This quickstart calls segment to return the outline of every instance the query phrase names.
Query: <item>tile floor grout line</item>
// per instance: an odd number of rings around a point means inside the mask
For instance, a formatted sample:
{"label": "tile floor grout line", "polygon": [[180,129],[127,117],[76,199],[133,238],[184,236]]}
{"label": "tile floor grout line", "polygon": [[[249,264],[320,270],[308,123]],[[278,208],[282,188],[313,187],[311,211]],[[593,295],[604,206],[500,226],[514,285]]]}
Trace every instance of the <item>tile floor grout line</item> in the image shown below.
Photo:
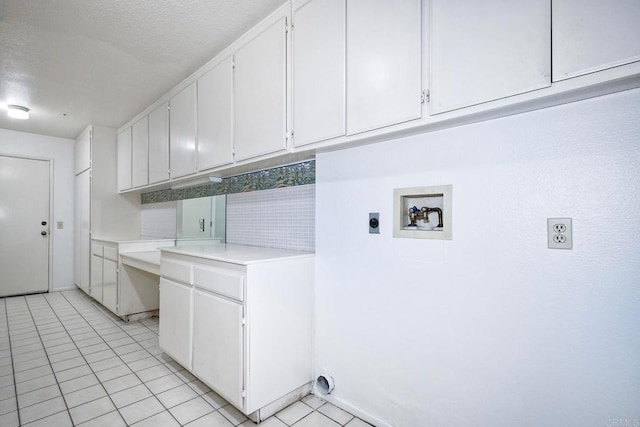
{"label": "tile floor grout line", "polygon": [[[26,295],[24,298],[26,307],[30,314],[37,332],[39,338],[46,357],[57,385],[61,397],[64,403],[67,412],[69,412],[69,408],[65,399],[57,377],[53,369],[53,365],[46,350],[46,348],[39,331],[29,304],[29,301]],[[50,414],[44,417],[32,420],[29,422],[34,422],[41,419],[51,416],[64,411],[60,411],[53,414]],[[57,398],[55,397],[41,401],[43,402]],[[18,407],[18,413],[20,413],[20,409]],[[46,301],[45,297],[41,298]]]}
{"label": "tile floor grout line", "polygon": [[[144,386],[151,394],[160,404],[164,409],[164,410],[170,414],[173,419],[175,419],[178,424],[181,425],[181,424],[163,403],[156,396],[148,387],[144,381],[138,376],[136,372],[132,370],[129,366],[120,356],[116,354],[116,358],[117,356],[132,372]],[[127,426],[128,422],[124,419],[124,417],[115,403],[111,398],[111,397],[108,392],[107,393],[107,394],[119,413]],[[67,296],[63,294],[63,298],[76,309],[83,319],[84,319],[84,317],[77,309],[73,304],[67,297]],[[120,327],[121,330],[131,338],[135,340],[135,338],[134,338],[123,329],[116,323],[115,322],[115,326]],[[140,422],[153,416],[154,416],[158,414],[154,414],[142,419],[135,422]],[[91,370],[93,371],[93,368],[89,365]],[[124,408],[131,405],[127,405],[122,408]],[[105,387],[105,392],[108,390]],[[107,344],[110,348],[112,350],[108,343]],[[131,403],[133,404],[137,403],[136,401],[135,403]],[[102,385],[102,382],[99,383]],[[144,400],[143,398],[141,401]],[[104,389],[104,384],[103,387]]]}
{"label": "tile floor grout line", "polygon": [[[94,376],[98,379],[98,382],[117,411],[117,408],[103,384],[99,379],[96,374],[96,373],[90,364],[81,352],[75,341],[66,328],[66,327],[56,312],[50,301],[45,296],[44,299],[47,303],[53,312],[56,317],[61,322],[63,327],[71,339],[73,344],[78,352],[80,353],[80,357],[82,357]],[[63,400],[67,409],[72,425],[76,425],[76,422],[72,418],[70,409],[68,407],[66,399],[64,394],[60,389],[62,396]],[[108,412],[97,416],[83,421],[83,423],[87,422],[112,412],[113,411]],[[102,397],[77,405],[77,407],[84,405],[84,404],[92,402],[102,398]],[[54,370],[54,376],[59,387],[58,379]],[[66,301],[71,305],[69,301],[65,298]],[[124,420],[121,414],[119,414],[122,419]],[[53,365],[51,365],[52,369],[53,371]],[[84,319],[82,315],[80,316]],[[76,308],[72,306],[74,309]]]}
{"label": "tile floor grout line", "polygon": [[18,401],[17,384],[15,374],[15,368],[12,351],[11,338],[9,323],[9,316],[7,308],[6,299],[3,299],[6,322],[7,322],[7,337],[9,344],[9,357],[11,357],[12,372],[13,378],[13,382],[15,394],[15,401],[17,418],[18,422],[19,427],[21,423],[20,413],[18,405]]}

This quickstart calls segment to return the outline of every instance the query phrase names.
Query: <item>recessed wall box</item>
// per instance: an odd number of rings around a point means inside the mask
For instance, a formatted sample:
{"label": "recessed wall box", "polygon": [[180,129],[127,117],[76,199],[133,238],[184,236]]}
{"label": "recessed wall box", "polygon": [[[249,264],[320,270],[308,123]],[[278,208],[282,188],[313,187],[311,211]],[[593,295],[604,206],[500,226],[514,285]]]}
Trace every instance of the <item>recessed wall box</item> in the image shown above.
{"label": "recessed wall box", "polygon": [[399,238],[443,239],[448,240],[452,239],[452,185],[403,188],[394,190],[394,227],[393,236]]}

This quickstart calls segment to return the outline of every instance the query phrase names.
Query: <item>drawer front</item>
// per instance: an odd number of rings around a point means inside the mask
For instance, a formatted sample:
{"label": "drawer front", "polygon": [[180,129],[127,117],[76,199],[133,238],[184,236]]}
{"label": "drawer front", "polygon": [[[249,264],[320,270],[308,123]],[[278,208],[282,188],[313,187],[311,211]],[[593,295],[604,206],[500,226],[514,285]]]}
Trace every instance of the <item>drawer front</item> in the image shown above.
{"label": "drawer front", "polygon": [[104,248],[103,245],[92,243],[91,246],[92,250],[92,254],[101,257],[103,257],[103,252]]}
{"label": "drawer front", "polygon": [[169,278],[181,282],[189,284],[193,284],[193,266],[188,263],[170,260],[162,258],[160,266],[160,272],[162,277]]}
{"label": "drawer front", "polygon": [[240,301],[244,301],[244,286],[245,276],[239,272],[230,271],[213,267],[204,267],[196,266],[194,269],[194,282],[196,287],[223,295]]}
{"label": "drawer front", "polygon": [[104,249],[104,258],[114,261],[118,262],[117,255],[117,249],[112,247],[105,246]]}

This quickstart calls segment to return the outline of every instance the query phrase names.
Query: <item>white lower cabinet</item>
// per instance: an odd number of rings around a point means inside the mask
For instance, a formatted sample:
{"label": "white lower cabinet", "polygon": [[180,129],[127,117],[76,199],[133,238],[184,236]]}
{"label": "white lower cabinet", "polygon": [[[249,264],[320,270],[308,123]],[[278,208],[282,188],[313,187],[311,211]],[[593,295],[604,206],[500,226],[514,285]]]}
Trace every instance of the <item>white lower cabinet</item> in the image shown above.
{"label": "white lower cabinet", "polygon": [[242,254],[241,245],[214,245],[224,252],[223,261],[214,256],[204,258],[191,255],[197,248],[163,248],[161,262],[160,309],[160,348],[172,357],[234,406],[255,421],[264,419],[290,403],[292,398],[300,397],[309,390],[312,379],[311,364],[311,320],[314,259],[312,254],[293,255],[296,251],[267,250],[269,258],[259,257],[261,248],[249,248],[253,255],[249,262]]}
{"label": "white lower cabinet", "polygon": [[103,265],[103,296],[102,303],[106,308],[115,313],[117,313],[118,301],[118,262],[105,258]]}
{"label": "white lower cabinet", "polygon": [[160,311],[162,315],[160,318],[160,330],[162,330],[159,340],[159,346],[176,361],[186,368],[191,370],[192,336],[192,320],[193,290],[191,286],[162,278],[160,280]]}
{"label": "white lower cabinet", "polygon": [[91,240],[90,286],[83,290],[106,308],[121,318],[126,321],[135,318],[148,317],[156,313],[159,307],[159,276],[123,263],[120,255],[127,255],[138,252],[153,251],[160,247],[169,245],[173,246],[176,242],[171,239],[147,240],[136,239],[130,240],[116,240],[101,238],[96,238]]}
{"label": "white lower cabinet", "polygon": [[240,408],[242,404],[243,371],[242,367],[243,345],[243,307],[241,303],[231,301],[215,294],[204,292],[196,288],[194,294],[193,321],[193,372],[206,383],[215,384],[218,393],[235,406]]}

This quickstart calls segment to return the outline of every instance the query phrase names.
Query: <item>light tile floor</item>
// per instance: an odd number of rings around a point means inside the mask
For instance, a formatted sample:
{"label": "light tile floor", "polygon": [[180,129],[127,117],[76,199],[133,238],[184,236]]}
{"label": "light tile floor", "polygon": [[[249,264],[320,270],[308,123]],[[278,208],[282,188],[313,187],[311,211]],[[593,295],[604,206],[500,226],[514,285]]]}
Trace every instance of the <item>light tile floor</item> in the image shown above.
{"label": "light tile floor", "polygon": [[[246,427],[256,425],[160,350],[158,346],[158,318],[125,324],[79,290],[0,299],[0,426],[45,426],[49,427],[84,426],[173,426]],[[365,427],[370,425],[314,395],[309,395],[261,423],[265,427]]]}

